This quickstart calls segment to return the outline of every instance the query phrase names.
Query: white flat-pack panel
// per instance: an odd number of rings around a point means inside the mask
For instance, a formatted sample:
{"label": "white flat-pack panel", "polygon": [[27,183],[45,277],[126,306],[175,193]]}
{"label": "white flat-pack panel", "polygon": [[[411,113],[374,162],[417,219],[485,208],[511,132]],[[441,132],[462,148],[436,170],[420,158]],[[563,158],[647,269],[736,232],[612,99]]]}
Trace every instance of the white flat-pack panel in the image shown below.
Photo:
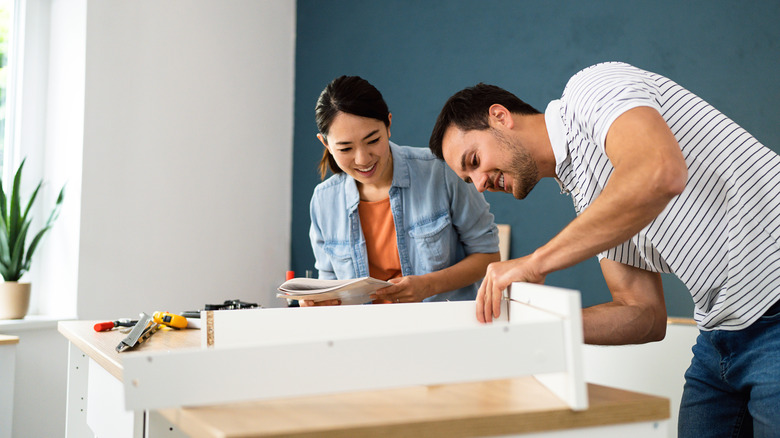
{"label": "white flat-pack panel", "polygon": [[130,353],[123,357],[125,397],[127,409],[152,409],[313,395],[343,392],[500,379],[560,372],[559,384],[549,383],[550,389],[577,410],[587,404],[586,387],[581,378],[581,354],[582,332],[578,292],[515,282],[512,295],[523,302],[510,301],[502,313],[503,319],[488,325],[476,322],[474,302],[423,303],[213,312],[206,329],[211,333],[214,348],[152,353]]}
{"label": "white flat-pack panel", "polygon": [[[201,330],[202,344],[219,348],[264,343],[273,340],[277,342],[295,342],[332,337],[345,338],[378,336],[419,332],[427,330],[443,330],[476,327],[480,325],[476,318],[475,305],[473,301],[410,303],[379,305],[323,306],[315,307],[231,310],[204,312],[207,330]],[[502,312],[501,322],[507,323],[506,312]]]}
{"label": "white flat-pack panel", "polygon": [[581,301],[579,291],[534,284],[524,283],[513,283],[510,287],[509,294],[512,304],[510,308],[510,321],[516,322],[516,315],[523,308],[535,308],[561,318],[566,335],[560,341],[566,353],[566,369],[562,372],[556,372],[534,375],[538,380],[575,410],[583,410],[588,408],[586,383],[584,377],[582,361],[583,355],[582,350],[583,338]]}
{"label": "white flat-pack panel", "polygon": [[508,378],[565,369],[565,353],[562,345],[563,327],[559,319],[542,314],[539,321],[514,324],[498,324],[420,331],[411,333],[340,337],[315,336],[317,340],[282,342],[271,339],[265,344],[174,352],[166,354],[130,354],[123,359],[126,402],[127,409],[154,409],[185,405],[189,406],[342,392]]}

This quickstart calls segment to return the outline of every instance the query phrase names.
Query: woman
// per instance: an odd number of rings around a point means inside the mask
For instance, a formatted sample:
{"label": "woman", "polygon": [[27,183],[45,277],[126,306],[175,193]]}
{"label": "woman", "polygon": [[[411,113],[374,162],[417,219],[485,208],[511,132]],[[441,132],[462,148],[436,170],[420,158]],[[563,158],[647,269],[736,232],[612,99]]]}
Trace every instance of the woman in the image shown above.
{"label": "woman", "polygon": [[[323,180],[328,169],[335,175],[316,186],[310,205],[311,221],[310,235],[320,279],[345,279],[369,276],[391,282],[393,286],[377,290],[374,303],[467,300],[475,299],[479,281],[484,275],[488,264],[499,260],[497,230],[487,203],[472,185],[461,180],[440,160],[436,159],[428,149],[400,146],[389,141],[392,116],[380,92],[363,78],[343,76],[333,80],[321,93],[315,108],[319,139],[325,148],[319,168]],[[338,299],[319,302],[302,301],[301,306],[342,304]]]}

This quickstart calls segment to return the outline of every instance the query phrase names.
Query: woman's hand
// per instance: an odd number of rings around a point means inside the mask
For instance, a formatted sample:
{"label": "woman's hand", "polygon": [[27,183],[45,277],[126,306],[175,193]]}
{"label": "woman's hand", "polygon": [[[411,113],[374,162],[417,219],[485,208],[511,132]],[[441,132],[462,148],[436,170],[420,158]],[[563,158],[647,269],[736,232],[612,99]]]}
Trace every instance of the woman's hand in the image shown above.
{"label": "woman's hand", "polygon": [[312,300],[299,300],[299,306],[302,307],[326,306],[332,306],[341,305],[341,300],[335,299],[333,300],[325,300],[316,302]]}
{"label": "woman's hand", "polygon": [[395,278],[388,280],[394,285],[377,290],[372,297],[374,299],[383,299],[393,303],[414,302],[420,302],[424,299],[432,295],[430,292],[431,288],[429,283],[424,276],[415,276],[410,276]]}

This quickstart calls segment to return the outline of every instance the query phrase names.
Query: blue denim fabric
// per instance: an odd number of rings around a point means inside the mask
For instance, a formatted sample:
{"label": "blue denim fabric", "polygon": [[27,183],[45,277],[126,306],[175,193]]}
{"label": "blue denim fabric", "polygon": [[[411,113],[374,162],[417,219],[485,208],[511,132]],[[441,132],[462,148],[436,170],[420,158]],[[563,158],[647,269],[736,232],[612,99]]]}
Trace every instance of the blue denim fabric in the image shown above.
{"label": "blue denim fabric", "polygon": [[694,356],[692,363],[685,375],[686,380],[680,410],[678,428],[679,438],[734,437],[780,437],[780,302],[778,302],[757,321],[746,329],[738,331],[701,331],[693,350]]}
{"label": "blue denim fabric", "polygon": [[[472,253],[498,253],[498,232],[488,204],[474,186],[466,183],[426,148],[399,146],[391,142],[390,147],[393,158],[393,180],[389,195],[396,232],[402,275],[421,275],[440,270],[453,265]],[[345,279],[369,276],[365,242],[358,213],[359,195],[355,180],[344,173],[339,173],[316,186],[310,205],[311,222],[310,237],[320,278],[329,279]],[[475,299],[479,282],[463,288],[429,297],[424,301],[465,300]]]}

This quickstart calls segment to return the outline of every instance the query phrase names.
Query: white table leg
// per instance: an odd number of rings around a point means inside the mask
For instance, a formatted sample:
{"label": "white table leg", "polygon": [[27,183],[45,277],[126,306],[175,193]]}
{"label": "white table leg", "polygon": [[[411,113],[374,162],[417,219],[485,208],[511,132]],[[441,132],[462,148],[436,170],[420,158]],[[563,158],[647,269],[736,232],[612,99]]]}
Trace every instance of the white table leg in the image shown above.
{"label": "white table leg", "polygon": [[66,437],[70,438],[93,437],[94,435],[87,424],[87,396],[89,364],[89,359],[85,353],[71,343],[69,343],[69,354],[67,388],[66,421]]}

